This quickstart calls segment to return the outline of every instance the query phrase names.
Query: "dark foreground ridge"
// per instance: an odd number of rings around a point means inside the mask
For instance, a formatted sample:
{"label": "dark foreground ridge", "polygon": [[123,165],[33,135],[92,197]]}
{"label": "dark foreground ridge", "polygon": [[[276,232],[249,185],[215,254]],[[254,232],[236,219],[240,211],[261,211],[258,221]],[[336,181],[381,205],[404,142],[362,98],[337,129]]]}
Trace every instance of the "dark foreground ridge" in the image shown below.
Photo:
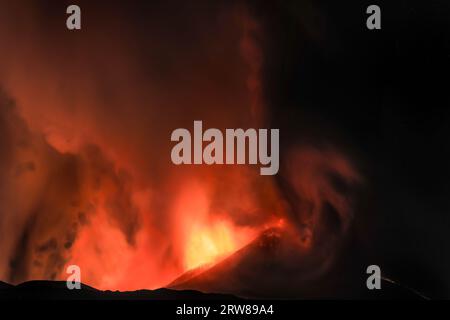
{"label": "dark foreground ridge", "polygon": [[65,281],[33,281],[25,282],[16,286],[5,283],[0,281],[0,300],[234,300],[239,299],[232,295],[221,294],[203,293],[199,291],[189,290],[175,290],[162,288],[154,290],[147,290],[127,291],[123,292],[117,291],[105,291],[99,290],[81,283],[81,289],[68,290]]}

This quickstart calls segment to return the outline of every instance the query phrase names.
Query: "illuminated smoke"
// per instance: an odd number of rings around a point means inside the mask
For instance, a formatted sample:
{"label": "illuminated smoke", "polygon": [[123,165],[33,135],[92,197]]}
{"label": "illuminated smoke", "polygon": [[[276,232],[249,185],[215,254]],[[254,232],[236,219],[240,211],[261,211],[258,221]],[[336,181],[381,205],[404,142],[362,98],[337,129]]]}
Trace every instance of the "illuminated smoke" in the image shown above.
{"label": "illuminated smoke", "polygon": [[[213,2],[203,3],[200,10],[183,5],[175,13],[170,3],[152,8],[141,6],[142,16],[130,13],[132,8],[124,4],[100,7],[82,0],[84,30],[78,33],[67,33],[60,13],[66,10],[63,3],[50,8],[37,4],[27,7],[17,3],[0,4],[0,42],[9,46],[0,53],[0,84],[3,92],[0,104],[0,202],[0,279],[15,283],[31,279],[65,279],[65,265],[74,264],[81,266],[83,282],[101,288],[125,290],[159,287],[166,284],[190,268],[217,261],[244,246],[266,229],[285,221],[309,244],[321,231],[321,210],[326,203],[335,208],[344,233],[351,220],[351,204],[329,184],[328,173],[336,173],[352,182],[359,179],[349,164],[336,152],[294,150],[288,158],[284,182],[281,186],[273,177],[260,176],[257,168],[245,166],[218,167],[214,166],[173,167],[170,157],[170,134],[174,128],[191,127],[193,120],[202,119],[207,127],[223,128],[258,127],[267,121],[263,99],[261,73],[264,57],[259,46],[263,36],[263,27],[242,8]],[[115,13],[121,11],[120,21]]]}

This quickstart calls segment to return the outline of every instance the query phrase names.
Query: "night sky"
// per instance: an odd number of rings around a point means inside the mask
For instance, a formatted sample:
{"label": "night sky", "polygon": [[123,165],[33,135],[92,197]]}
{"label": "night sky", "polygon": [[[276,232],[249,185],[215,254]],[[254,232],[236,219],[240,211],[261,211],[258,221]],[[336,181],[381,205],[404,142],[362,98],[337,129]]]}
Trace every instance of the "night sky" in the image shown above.
{"label": "night sky", "polygon": [[[269,5],[259,9],[273,31],[269,62],[265,73],[274,124],[300,141],[318,143],[336,143],[347,149],[356,159],[367,180],[367,196],[355,218],[354,239],[366,262],[380,265],[388,276],[434,297],[448,297],[450,281],[450,234],[449,200],[450,126],[448,79],[450,67],[450,5],[444,1],[376,1],[382,11],[382,29],[373,31],[365,29],[365,9],[372,1],[344,2],[315,1],[311,2],[289,1],[284,5]],[[356,253],[346,259],[358,259]]]}

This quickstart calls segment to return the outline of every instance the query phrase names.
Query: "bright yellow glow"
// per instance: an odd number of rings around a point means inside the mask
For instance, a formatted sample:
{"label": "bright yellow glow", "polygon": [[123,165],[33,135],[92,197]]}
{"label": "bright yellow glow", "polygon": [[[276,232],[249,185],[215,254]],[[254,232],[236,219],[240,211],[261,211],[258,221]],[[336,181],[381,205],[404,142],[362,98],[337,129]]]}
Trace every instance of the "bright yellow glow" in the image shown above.
{"label": "bright yellow glow", "polygon": [[202,226],[204,227],[197,226],[193,227],[187,243],[185,262],[187,269],[191,269],[205,264],[215,262],[220,258],[235,251],[236,247],[230,227],[226,223],[218,222],[210,226]]}

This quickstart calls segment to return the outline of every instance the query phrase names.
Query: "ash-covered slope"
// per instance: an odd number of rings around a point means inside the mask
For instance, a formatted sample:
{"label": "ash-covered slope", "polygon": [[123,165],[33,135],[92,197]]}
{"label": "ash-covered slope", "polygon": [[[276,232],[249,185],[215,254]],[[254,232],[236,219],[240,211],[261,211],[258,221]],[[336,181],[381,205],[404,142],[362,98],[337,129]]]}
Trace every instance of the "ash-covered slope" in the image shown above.
{"label": "ash-covered slope", "polygon": [[244,248],[215,265],[211,267],[192,270],[173,281],[167,288],[181,290],[190,289],[205,292],[212,292],[232,294],[247,298],[304,299],[422,299],[422,296],[410,289],[390,281],[381,280],[381,290],[369,290],[366,285],[367,276],[365,264],[357,257],[353,251],[343,251],[338,260],[323,264],[323,256],[306,252],[301,252],[289,235],[283,229],[269,229]]}
{"label": "ash-covered slope", "polygon": [[240,296],[252,298],[296,298],[308,296],[316,290],[311,290],[311,279],[315,278],[318,271],[316,267],[317,261],[312,256],[308,257],[299,251],[299,249],[282,229],[274,228],[266,231],[248,245],[217,264],[205,270],[205,268],[192,270],[173,281],[168,287],[175,289],[193,289],[205,292],[211,292],[232,293]]}

